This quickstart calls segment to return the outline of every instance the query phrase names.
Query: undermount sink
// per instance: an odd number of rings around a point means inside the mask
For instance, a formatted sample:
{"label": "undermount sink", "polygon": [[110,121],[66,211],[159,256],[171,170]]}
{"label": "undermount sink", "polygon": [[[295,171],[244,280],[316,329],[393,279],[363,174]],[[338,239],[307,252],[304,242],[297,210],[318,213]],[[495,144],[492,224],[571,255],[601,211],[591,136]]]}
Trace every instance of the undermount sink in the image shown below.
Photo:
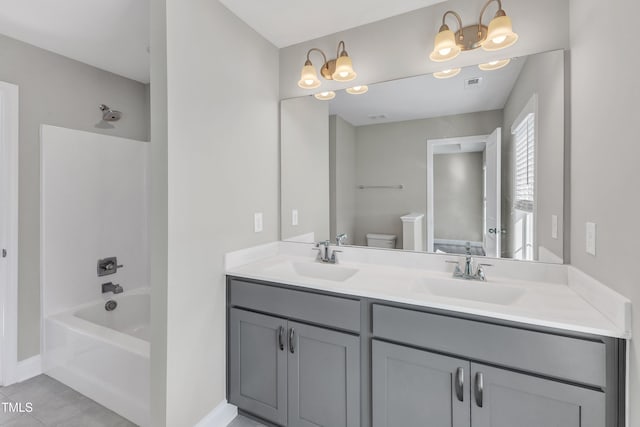
{"label": "undermount sink", "polygon": [[287,262],[264,269],[268,272],[278,274],[296,274],[305,277],[340,282],[346,281],[358,272],[358,269],[335,265],[336,264],[327,264],[316,262]]}
{"label": "undermount sink", "polygon": [[429,293],[436,296],[488,303],[502,305],[510,305],[517,301],[526,292],[522,289],[509,286],[473,281],[465,282],[452,279],[445,282],[423,279],[419,284],[415,285],[412,290]]}

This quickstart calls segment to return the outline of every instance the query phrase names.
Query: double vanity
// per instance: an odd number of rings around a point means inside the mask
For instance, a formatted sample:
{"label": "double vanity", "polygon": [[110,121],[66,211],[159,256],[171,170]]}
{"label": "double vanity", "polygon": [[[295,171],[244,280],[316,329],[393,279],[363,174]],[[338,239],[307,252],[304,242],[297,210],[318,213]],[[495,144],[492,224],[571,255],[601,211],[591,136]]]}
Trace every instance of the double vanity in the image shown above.
{"label": "double vanity", "polygon": [[487,282],[456,279],[452,274],[456,257],[344,247],[338,264],[321,263],[311,244],[279,242],[227,255],[228,329],[228,400],[243,412],[278,426],[374,427],[449,426],[535,427],[546,426],[585,427],[624,426],[626,340],[630,337],[627,320],[607,317],[608,310],[629,313],[628,300],[592,284],[569,283],[576,280],[566,266],[498,260],[487,270]]}

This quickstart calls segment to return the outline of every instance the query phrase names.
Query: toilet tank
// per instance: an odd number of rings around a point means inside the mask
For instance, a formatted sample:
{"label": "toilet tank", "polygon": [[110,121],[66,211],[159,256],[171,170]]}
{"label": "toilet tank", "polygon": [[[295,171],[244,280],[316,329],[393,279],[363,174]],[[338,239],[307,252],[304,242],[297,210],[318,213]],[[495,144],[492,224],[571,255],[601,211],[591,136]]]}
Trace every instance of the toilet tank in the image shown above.
{"label": "toilet tank", "polygon": [[376,234],[372,233],[366,235],[367,241],[367,246],[374,247],[396,249],[396,244],[397,236],[388,234]]}

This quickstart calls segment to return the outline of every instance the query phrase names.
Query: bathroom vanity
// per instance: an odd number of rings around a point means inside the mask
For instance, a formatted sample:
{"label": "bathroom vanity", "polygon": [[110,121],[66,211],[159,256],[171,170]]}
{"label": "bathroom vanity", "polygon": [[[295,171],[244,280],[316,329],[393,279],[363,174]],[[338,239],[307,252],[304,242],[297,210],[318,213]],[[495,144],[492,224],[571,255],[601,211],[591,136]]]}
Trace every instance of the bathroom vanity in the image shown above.
{"label": "bathroom vanity", "polygon": [[[511,294],[499,279],[494,283],[459,284],[486,288],[464,300],[460,296],[420,293],[421,287],[429,289],[430,283],[445,283],[455,292],[457,282],[443,275],[414,268],[395,268],[361,264],[325,265],[301,257],[275,256],[228,270],[228,400],[242,411],[279,426],[372,426],[376,427],[447,426],[538,427],[542,426],[595,427],[624,425],[625,332],[620,330],[565,285],[519,284],[512,289],[524,289],[523,294]],[[563,305],[574,322],[573,326],[544,317]],[[549,307],[535,306],[546,297]]]}

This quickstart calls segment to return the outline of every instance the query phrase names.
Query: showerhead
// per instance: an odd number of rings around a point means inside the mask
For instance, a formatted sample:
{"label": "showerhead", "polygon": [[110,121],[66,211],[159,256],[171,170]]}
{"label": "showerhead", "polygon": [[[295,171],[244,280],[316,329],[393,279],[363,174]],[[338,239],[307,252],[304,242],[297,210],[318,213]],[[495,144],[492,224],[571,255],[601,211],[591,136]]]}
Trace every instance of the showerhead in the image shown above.
{"label": "showerhead", "polygon": [[117,121],[121,119],[122,114],[120,111],[114,110],[102,103],[99,107],[103,114],[103,120],[109,122]]}

